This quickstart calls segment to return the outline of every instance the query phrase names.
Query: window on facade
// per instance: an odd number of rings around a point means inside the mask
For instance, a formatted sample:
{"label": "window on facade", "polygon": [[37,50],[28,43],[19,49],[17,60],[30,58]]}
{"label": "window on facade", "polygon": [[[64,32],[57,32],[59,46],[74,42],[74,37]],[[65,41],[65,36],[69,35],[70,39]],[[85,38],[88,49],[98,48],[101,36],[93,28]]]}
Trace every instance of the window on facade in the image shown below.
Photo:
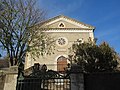
{"label": "window on facade", "polygon": [[64,38],[59,38],[58,40],[58,44],[63,45],[67,42],[66,41]]}
{"label": "window on facade", "polygon": [[56,41],[56,43],[57,45],[62,47],[67,45],[68,43],[68,42],[67,38],[63,37],[59,37]]}
{"label": "window on facade", "polygon": [[76,43],[78,44],[83,43],[83,38],[81,39],[77,39]]}
{"label": "window on facade", "polygon": [[65,27],[63,23],[61,23],[60,22],[59,27]]}

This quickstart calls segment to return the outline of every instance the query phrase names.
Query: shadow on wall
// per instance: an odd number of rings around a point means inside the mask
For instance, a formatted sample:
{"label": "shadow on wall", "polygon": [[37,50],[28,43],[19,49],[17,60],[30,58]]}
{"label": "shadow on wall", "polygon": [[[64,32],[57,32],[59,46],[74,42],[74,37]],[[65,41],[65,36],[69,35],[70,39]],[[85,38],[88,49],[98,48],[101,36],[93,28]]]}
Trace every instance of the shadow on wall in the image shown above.
{"label": "shadow on wall", "polygon": [[4,72],[0,72],[0,90],[3,90],[4,88],[5,78],[6,76],[2,73]]}

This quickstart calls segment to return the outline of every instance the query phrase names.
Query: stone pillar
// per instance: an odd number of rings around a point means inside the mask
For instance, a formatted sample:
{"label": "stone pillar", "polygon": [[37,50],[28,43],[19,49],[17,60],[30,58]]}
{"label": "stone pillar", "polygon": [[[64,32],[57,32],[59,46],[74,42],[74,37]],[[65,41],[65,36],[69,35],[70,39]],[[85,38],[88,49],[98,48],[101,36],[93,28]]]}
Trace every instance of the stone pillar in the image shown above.
{"label": "stone pillar", "polygon": [[3,71],[4,70],[0,70],[0,90],[3,90],[5,81],[5,75]]}
{"label": "stone pillar", "polygon": [[74,64],[71,68],[71,72],[70,76],[71,80],[71,90],[84,90],[84,74],[78,69],[80,69],[79,66],[75,65]]}
{"label": "stone pillar", "polygon": [[5,84],[4,85],[4,90],[16,90],[17,81],[18,71],[18,66],[11,66],[9,70],[9,71],[6,72]]}

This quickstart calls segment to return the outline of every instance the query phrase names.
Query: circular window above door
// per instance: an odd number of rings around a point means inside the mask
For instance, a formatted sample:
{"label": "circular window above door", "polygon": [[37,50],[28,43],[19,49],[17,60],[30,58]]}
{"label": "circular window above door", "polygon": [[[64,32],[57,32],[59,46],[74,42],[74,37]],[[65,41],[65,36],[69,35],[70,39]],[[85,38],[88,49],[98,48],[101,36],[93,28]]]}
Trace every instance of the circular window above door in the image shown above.
{"label": "circular window above door", "polygon": [[58,46],[64,46],[68,44],[68,42],[67,38],[63,37],[59,37],[61,38],[58,38],[56,43],[57,43]]}

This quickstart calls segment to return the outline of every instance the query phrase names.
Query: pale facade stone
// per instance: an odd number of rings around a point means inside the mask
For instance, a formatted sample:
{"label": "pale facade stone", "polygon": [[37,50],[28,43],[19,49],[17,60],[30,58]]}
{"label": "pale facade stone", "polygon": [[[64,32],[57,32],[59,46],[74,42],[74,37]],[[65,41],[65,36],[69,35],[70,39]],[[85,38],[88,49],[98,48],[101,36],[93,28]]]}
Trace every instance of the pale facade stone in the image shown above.
{"label": "pale facade stone", "polygon": [[[78,21],[62,15],[55,17],[44,22],[43,23],[42,27],[46,27],[43,29],[45,29],[45,33],[48,33],[50,36],[55,37],[56,42],[56,46],[54,52],[54,54],[48,55],[38,58],[35,60],[33,60],[29,54],[29,53],[27,54],[25,62],[25,69],[26,69],[34,65],[34,63],[40,63],[40,65],[45,64],[49,67],[47,68],[50,69],[57,70],[57,61],[60,56],[65,56],[63,57],[68,58],[69,53],[69,49],[75,41],[79,40],[77,39],[84,41],[88,41],[88,40],[90,36],[93,41],[94,37],[94,27],[83,23]],[[67,62],[70,63],[70,62],[67,58]]]}

